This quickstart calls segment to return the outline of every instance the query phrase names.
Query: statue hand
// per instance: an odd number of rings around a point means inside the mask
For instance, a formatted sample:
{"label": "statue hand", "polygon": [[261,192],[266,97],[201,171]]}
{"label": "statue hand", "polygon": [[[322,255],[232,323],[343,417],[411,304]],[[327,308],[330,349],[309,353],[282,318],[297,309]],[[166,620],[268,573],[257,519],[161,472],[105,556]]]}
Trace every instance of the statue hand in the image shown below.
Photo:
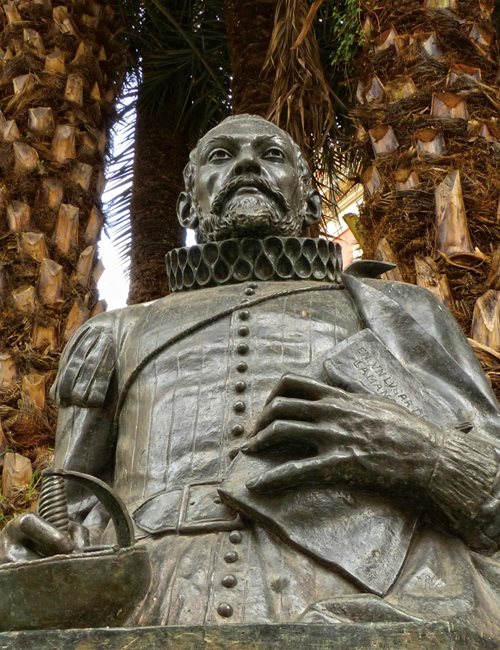
{"label": "statue hand", "polygon": [[63,533],[44,520],[32,513],[26,513],[9,522],[0,534],[0,563],[12,562],[37,559],[41,557],[59,554],[68,554],[73,552],[77,547],[85,544],[84,537],[80,526],[71,525],[69,534]]}
{"label": "statue hand", "polygon": [[241,450],[248,454],[284,452],[290,459],[290,452],[294,453],[295,460],[289,460],[247,482],[247,489],[260,493],[290,488],[302,483],[318,485],[345,483],[374,487],[380,490],[397,487],[411,491],[425,490],[437,461],[443,433],[433,425],[419,418],[387,399],[371,395],[358,395],[303,377],[289,374],[283,376],[268,399],[250,440]]}

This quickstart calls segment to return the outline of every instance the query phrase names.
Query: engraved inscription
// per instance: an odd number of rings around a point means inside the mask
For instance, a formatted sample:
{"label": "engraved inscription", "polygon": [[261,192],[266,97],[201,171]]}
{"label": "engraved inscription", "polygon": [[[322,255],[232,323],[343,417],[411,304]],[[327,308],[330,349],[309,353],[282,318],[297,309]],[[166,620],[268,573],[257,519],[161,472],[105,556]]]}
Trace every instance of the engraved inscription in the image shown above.
{"label": "engraved inscription", "polygon": [[390,399],[405,407],[412,413],[418,416],[423,416],[423,410],[414,403],[406,392],[400,390],[396,381],[390,373],[365,346],[361,345],[354,350],[354,357],[352,360],[352,365],[356,370],[355,375],[367,389],[371,392]]}

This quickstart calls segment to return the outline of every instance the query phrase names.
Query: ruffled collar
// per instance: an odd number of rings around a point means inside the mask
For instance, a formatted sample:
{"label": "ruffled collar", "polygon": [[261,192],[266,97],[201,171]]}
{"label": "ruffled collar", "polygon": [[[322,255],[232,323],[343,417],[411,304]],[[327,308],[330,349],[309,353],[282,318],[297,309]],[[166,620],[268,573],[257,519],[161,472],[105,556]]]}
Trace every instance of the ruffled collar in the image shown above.
{"label": "ruffled collar", "polygon": [[171,292],[176,292],[232,284],[254,280],[260,281],[309,280],[341,283],[342,259],[340,245],[325,239],[270,236],[262,240],[248,238],[224,240],[174,249],[166,255],[167,274]]}

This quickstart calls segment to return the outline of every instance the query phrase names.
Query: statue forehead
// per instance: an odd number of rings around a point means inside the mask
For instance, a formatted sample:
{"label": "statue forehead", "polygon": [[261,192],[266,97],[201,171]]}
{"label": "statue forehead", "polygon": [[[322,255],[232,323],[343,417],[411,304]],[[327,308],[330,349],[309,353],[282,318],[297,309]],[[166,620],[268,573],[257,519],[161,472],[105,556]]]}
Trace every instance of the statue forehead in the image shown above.
{"label": "statue forehead", "polygon": [[230,118],[225,120],[205,134],[200,140],[197,147],[198,150],[212,140],[220,136],[247,136],[251,138],[256,138],[260,136],[277,136],[292,148],[293,142],[290,136],[284,131],[272,123],[262,118],[254,116],[243,116],[236,118]]}

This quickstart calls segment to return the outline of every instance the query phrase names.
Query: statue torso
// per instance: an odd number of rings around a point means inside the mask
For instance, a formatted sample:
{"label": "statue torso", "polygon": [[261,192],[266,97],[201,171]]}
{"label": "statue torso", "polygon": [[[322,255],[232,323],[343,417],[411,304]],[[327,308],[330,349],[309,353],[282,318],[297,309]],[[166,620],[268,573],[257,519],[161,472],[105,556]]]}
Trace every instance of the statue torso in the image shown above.
{"label": "statue torso", "polygon": [[[105,341],[102,348],[115,358],[116,367],[107,374],[116,378],[122,397],[113,484],[132,511],[151,496],[207,481],[215,484],[226,476],[235,449],[249,433],[268,396],[282,374],[291,372],[321,379],[322,359],[336,344],[362,329],[359,299],[355,306],[351,291],[330,288],[326,283],[289,281],[234,285],[174,294],[155,303],[108,314],[86,330],[89,339],[76,338],[70,351],[74,358],[67,371],[62,380],[64,394],[83,401],[105,393],[95,391],[77,374],[83,359],[92,355],[96,342]],[[359,593],[360,588],[349,579],[274,537],[259,525],[249,522],[243,531],[218,530],[197,534],[155,534],[146,541],[155,569],[151,590],[132,622],[140,624],[205,624],[300,621],[311,604]],[[451,589],[456,596],[458,611],[471,601],[464,598],[474,577],[465,547],[457,538],[451,548],[448,536],[427,529],[414,545],[387,600],[434,619],[441,614],[431,595],[443,593],[442,603],[448,603]],[[415,291],[390,285],[383,292],[398,294],[392,314],[399,315],[402,302],[406,311],[418,312],[419,321],[436,336],[442,331],[432,320],[439,313],[414,299]],[[233,613],[227,618],[218,610],[229,603]],[[401,340],[389,333],[385,340],[398,346]],[[93,445],[86,452],[98,461]],[[376,325],[381,335],[385,321]],[[462,355],[461,364],[469,361]]]}
{"label": "statue torso", "polygon": [[[221,480],[243,438],[249,433],[271,390],[284,373],[291,372],[321,379],[323,357],[338,343],[362,328],[354,306],[347,292],[340,290],[320,290],[275,297],[253,305],[247,303],[272,294],[323,284],[307,282],[272,282],[222,287],[172,296],[145,308],[153,311],[159,346],[176,317],[185,324],[189,313],[192,321],[202,320],[214,306],[215,295],[221,310],[228,307],[236,307],[231,314],[221,317],[154,354],[130,385],[120,415],[115,477],[115,486],[127,503],[137,502],[157,492],[178,488],[189,483]],[[131,367],[145,356],[145,349],[153,349],[150,332],[135,324],[124,337],[118,358],[118,377],[127,377]]]}

